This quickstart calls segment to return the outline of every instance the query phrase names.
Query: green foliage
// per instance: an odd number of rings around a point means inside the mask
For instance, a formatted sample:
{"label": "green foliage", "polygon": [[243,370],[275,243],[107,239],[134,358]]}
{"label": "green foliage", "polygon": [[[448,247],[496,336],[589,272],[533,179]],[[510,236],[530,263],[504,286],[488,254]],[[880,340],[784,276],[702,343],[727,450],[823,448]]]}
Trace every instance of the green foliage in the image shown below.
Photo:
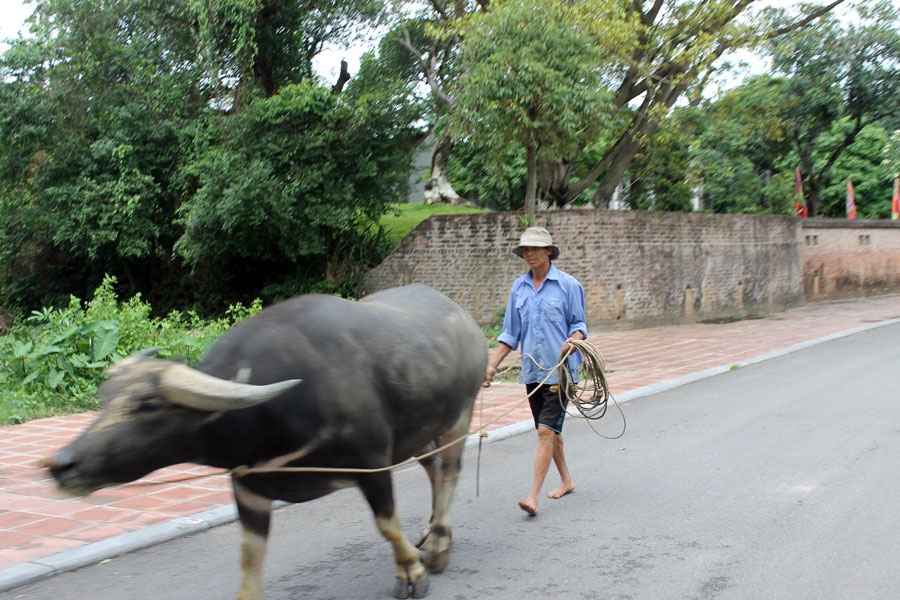
{"label": "green foliage", "polygon": [[[887,146],[888,140],[887,132],[879,126],[870,125],[862,130],[851,145],[839,157],[831,171],[833,175],[823,189],[819,216],[843,218],[846,213],[846,179],[850,177],[854,187],[857,210],[857,218],[889,218],[891,212],[892,178],[884,172],[881,162],[883,149]],[[833,138],[842,135],[841,130],[851,126],[848,122],[837,123],[836,131],[821,136],[820,143],[825,147],[831,146],[835,143]]]}
{"label": "green foliage", "polygon": [[692,208],[692,191],[687,182],[690,167],[689,138],[682,132],[672,127],[663,127],[654,134],[644,152],[637,154],[629,172],[632,178],[632,183],[625,194],[625,198],[632,209],[680,212],[690,212]]}
{"label": "green foliage", "polygon": [[525,3],[500,1],[493,3],[490,11],[468,17],[457,26],[461,37],[460,60],[467,66],[454,87],[454,111],[449,122],[454,137],[480,149],[487,170],[504,182],[510,182],[507,166],[512,152],[522,158],[526,150],[533,149],[538,160],[558,161],[572,157],[609,122],[599,116],[613,114],[612,93],[604,84],[606,56],[586,25],[581,6],[553,0],[531,0]]}
{"label": "green foliage", "polygon": [[262,303],[256,301],[248,307],[232,305],[223,318],[203,321],[195,312],[174,312],[163,318],[150,318],[151,307],[136,296],[120,303],[114,291],[115,279],[107,276],[87,304],[72,296],[66,308],[36,310],[22,323],[13,327],[7,335],[0,336],[0,386],[5,390],[0,405],[0,424],[16,423],[38,417],[97,409],[96,389],[102,380],[105,368],[133,352],[152,346],[163,346],[160,357],[179,357],[191,362],[197,361],[220,335],[237,323],[259,312]]}
{"label": "green foliage", "polygon": [[[857,6],[857,18],[840,20],[832,15],[822,19],[818,25],[779,39],[770,49],[775,71],[786,74],[784,95],[778,114],[797,153],[797,159],[804,177],[810,216],[818,215],[823,190],[832,183],[831,176],[839,159],[867,126],[900,114],[900,74],[896,67],[900,58],[900,20],[891,2],[875,2]],[[825,209],[834,213],[834,197]],[[845,176],[835,176],[834,180],[846,180]]]}
{"label": "green foliage", "polygon": [[505,308],[495,310],[491,322],[483,326],[482,330],[487,340],[488,346],[490,348],[498,347],[498,343],[496,339],[502,332],[503,324],[505,313]]}
{"label": "green foliage", "polygon": [[786,96],[784,80],[767,76],[757,76],[724,95],[714,103],[702,108],[687,108],[676,112],[674,116],[679,128],[693,138],[690,155],[693,167],[690,182],[703,190],[702,203],[705,208],[714,212],[793,214],[792,201],[793,164],[785,159],[790,150],[784,123],[778,112]]}
{"label": "green foliage", "polygon": [[105,3],[103,9],[59,0],[39,3],[34,38],[15,43],[2,57],[0,91],[0,198],[0,254],[5,259],[0,270],[4,300],[27,308],[64,298],[71,292],[86,293],[99,282],[104,270],[126,274],[130,284],[167,261],[174,229],[171,224],[173,199],[169,181],[183,137],[179,121],[203,104],[202,96],[190,88],[189,79],[200,74],[186,63],[188,33],[178,26],[179,15],[149,10],[146,2]]}
{"label": "green foliage", "polygon": [[177,212],[184,232],[175,247],[197,277],[214,287],[222,284],[249,292],[293,276],[298,283],[327,279],[335,281],[360,275],[352,271],[354,263],[368,264],[363,253],[377,241],[377,220],[404,191],[412,145],[410,141],[418,132],[395,121],[376,95],[348,96],[353,104],[306,80],[298,84],[285,86],[272,97],[253,101],[238,115],[211,118],[199,133],[196,155],[181,172],[186,188],[193,189]]}
{"label": "green foliage", "polygon": [[523,148],[513,144],[502,150],[495,151],[485,148],[480,144],[461,141],[455,145],[447,169],[448,178],[454,182],[454,188],[464,197],[470,199],[481,206],[495,210],[517,210],[522,208],[525,193],[526,179],[526,163]]}
{"label": "green foliage", "polygon": [[811,216],[841,217],[845,216],[846,180],[850,176],[856,189],[858,217],[887,217],[890,209],[890,176],[880,164],[888,137],[879,123],[900,112],[900,78],[893,66],[900,58],[900,24],[894,12],[881,2],[860,10],[859,18],[842,22],[828,15],[816,25],[781,37],[769,47],[775,69],[781,76],[756,76],[705,108],[678,111],[677,116],[684,129],[693,133],[691,152],[694,186],[702,186],[704,206],[717,212],[765,212],[793,214],[793,170],[800,167]]}
{"label": "green foliage", "polygon": [[401,193],[419,112],[405,100],[409,85],[376,86],[377,73],[367,77],[368,86],[351,84],[339,97],[313,81],[311,63],[324,44],[350,41],[364,23],[378,22],[383,7],[380,0],[343,0],[313,5],[281,0],[179,0],[163,3],[129,0],[101,3],[48,0],[36,3],[34,37],[14,42],[0,60],[0,277],[0,306],[21,310],[64,303],[70,294],[85,298],[108,272],[118,277],[130,294],[141,292],[159,309],[191,305],[216,313],[233,300],[255,298],[264,290],[274,298],[318,285],[352,294],[348,281],[381,257],[385,245],[374,223]]}

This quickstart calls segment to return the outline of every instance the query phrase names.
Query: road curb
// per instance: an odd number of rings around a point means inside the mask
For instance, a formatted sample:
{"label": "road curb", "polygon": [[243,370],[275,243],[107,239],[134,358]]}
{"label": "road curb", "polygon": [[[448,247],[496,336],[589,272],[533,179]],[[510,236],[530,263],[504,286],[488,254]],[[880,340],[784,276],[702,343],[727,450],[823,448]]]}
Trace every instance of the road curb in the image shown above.
{"label": "road curb", "polygon": [[[233,503],[190,516],[177,519],[52,555],[0,571],[0,593],[58,574],[100,562],[126,553],[135,551],[235,521],[237,517],[236,507]],[[626,392],[616,398],[617,403],[624,404],[638,398],[650,396],[750,365],[787,355],[800,350],[874,329],[900,323],[899,318],[869,324],[800,343],[778,350],[661,382]],[[533,421],[529,419],[499,428],[488,433],[487,437],[481,439],[486,443],[493,443],[534,430]],[[479,437],[470,437],[465,443],[466,449],[478,446]]]}
{"label": "road curb", "polygon": [[130,552],[145,548],[180,537],[209,529],[236,520],[237,516],[237,507],[233,503],[190,516],[176,519],[86,545],[81,547],[51,555],[37,560],[0,571],[0,592],[5,591],[54,575],[93,564]]}

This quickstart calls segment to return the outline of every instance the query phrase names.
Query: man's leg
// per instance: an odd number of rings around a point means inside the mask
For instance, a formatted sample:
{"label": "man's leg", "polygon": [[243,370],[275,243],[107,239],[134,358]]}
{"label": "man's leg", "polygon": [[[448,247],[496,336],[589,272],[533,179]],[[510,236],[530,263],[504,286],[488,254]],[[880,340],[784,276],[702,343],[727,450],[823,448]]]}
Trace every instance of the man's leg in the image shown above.
{"label": "man's leg", "polygon": [[555,452],[557,434],[549,428],[544,426],[538,426],[538,446],[534,462],[534,475],[533,486],[529,495],[526,500],[519,502],[519,506],[531,515],[536,515],[539,496],[542,486]]}
{"label": "man's leg", "polygon": [[568,468],[564,452],[564,443],[562,433],[554,436],[553,460],[560,475],[560,485],[554,490],[547,493],[548,497],[557,499],[575,490],[575,485]]}

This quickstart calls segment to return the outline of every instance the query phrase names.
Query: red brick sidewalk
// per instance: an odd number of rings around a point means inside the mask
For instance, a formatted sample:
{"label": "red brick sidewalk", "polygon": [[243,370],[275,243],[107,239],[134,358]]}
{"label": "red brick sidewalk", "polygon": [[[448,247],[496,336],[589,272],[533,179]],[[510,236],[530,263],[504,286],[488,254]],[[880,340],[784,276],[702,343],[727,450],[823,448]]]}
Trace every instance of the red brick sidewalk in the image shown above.
{"label": "red brick sidewalk", "polygon": [[[42,420],[0,429],[0,571],[143,528],[232,503],[228,478],[220,475],[181,483],[107,489],[83,499],[63,498],[36,464],[77,435],[94,418],[90,413]],[[900,318],[900,295],[835,303],[809,305],[767,318],[712,325],[688,325],[592,334],[589,339],[604,354],[610,387],[616,395],[700,371],[734,363],[805,342],[879,322]],[[498,383],[483,392],[483,409],[476,409],[472,428],[493,420],[519,403],[513,412],[491,424],[490,430],[531,418],[527,403],[522,403],[524,387],[514,383]],[[188,474],[210,473],[215,471],[194,465],[180,465],[152,473],[146,480],[159,482]]]}

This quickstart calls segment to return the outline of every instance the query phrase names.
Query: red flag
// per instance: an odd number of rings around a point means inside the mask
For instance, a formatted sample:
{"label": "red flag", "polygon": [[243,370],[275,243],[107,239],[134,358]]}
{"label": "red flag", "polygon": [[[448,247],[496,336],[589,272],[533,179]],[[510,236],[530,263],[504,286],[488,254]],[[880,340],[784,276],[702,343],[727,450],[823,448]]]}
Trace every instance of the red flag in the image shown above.
{"label": "red flag", "polygon": [[892,201],[892,220],[897,220],[900,215],[900,175],[896,175],[895,177],[893,198]]}
{"label": "red flag", "polygon": [[851,179],[848,176],[847,181],[846,212],[847,219],[856,219],[856,214],[855,195],[854,190]]}
{"label": "red flag", "polygon": [[795,167],[795,205],[796,215],[799,217],[807,217],[807,208],[804,201],[802,183],[799,167]]}

